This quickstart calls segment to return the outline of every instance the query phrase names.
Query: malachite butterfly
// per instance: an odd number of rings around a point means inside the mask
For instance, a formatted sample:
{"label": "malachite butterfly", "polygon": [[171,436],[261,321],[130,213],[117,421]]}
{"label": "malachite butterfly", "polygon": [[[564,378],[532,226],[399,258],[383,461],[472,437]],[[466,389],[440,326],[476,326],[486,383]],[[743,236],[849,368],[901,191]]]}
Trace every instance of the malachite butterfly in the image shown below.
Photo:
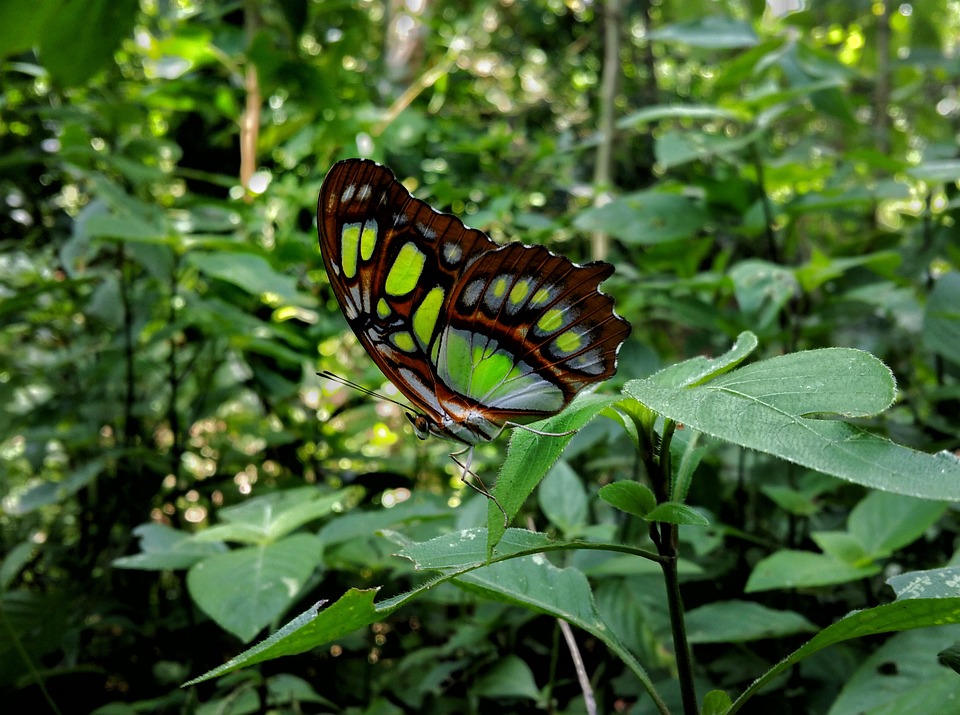
{"label": "malachite butterfly", "polygon": [[561,412],[581,389],[615,375],[618,350],[630,332],[630,324],[615,314],[613,300],[597,288],[613,271],[613,266],[599,261],[580,266],[539,246],[510,243],[500,246],[480,231],[412,196],[388,168],[367,159],[347,159],[332,166],[322,185],[318,207],[318,227],[321,252],[330,283],[349,325],[380,369],[418,411],[408,415],[421,439],[432,434],[470,446],[495,438],[506,426],[526,424]]}

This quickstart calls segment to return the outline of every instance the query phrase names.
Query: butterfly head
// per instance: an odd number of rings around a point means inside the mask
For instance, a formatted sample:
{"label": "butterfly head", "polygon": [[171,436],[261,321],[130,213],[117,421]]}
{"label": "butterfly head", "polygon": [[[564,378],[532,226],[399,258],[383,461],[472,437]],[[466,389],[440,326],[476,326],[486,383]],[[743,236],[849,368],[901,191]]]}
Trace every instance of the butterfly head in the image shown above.
{"label": "butterfly head", "polygon": [[406,416],[413,426],[416,434],[419,439],[424,440],[428,438],[431,433],[436,433],[436,425],[425,415],[421,413],[405,412]]}

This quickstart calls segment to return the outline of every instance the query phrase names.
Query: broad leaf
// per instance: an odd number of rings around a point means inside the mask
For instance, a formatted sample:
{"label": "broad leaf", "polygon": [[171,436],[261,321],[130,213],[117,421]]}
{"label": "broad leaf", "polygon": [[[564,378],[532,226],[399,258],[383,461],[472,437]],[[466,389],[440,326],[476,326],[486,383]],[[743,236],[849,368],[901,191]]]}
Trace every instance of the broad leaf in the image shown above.
{"label": "broad leaf", "polygon": [[626,481],[620,481],[603,486],[599,491],[600,498],[622,511],[644,518],[656,508],[656,498],[651,489],[645,485],[636,482]]}
{"label": "broad leaf", "polygon": [[888,585],[894,590],[899,601],[920,598],[954,598],[960,595],[960,566],[951,566],[937,569],[909,572],[893,576],[887,580]]}
{"label": "broad leaf", "polygon": [[653,377],[626,383],[625,392],[659,414],[709,435],[869,487],[922,498],[960,502],[960,460],[948,454],[928,455],[896,444],[841,421],[823,418],[830,416],[862,417],[876,414],[890,405],[894,396],[894,380],[888,368],[871,355],[857,350],[835,348],[794,353],[752,364],[697,387],[682,389],[661,387]]}
{"label": "broad leaf", "polygon": [[[492,492],[509,519],[514,517],[533,490],[560,455],[573,435],[564,433],[580,429],[594,418],[604,409],[617,402],[619,398],[588,394],[577,397],[561,414],[531,425],[539,431],[560,436],[545,436],[520,428],[513,429],[507,454]],[[488,549],[492,550],[505,530],[504,517],[497,505],[491,501],[488,510]]]}
{"label": "broad leaf", "polygon": [[696,384],[725,373],[737,366],[756,349],[758,342],[754,333],[746,331],[739,334],[733,346],[724,354],[716,358],[710,358],[699,356],[685,360],[663,369],[646,379],[658,386],[665,388],[673,387],[678,388]]}
{"label": "broad leaf", "polygon": [[319,602],[261,642],[231,659],[226,663],[184,684],[184,687],[202,682],[251,665],[284,656],[299,654],[348,635],[357,629],[386,615],[377,612],[372,603],[378,589],[354,589],[345,593],[338,601],[321,611],[326,601]]}
{"label": "broad leaf", "polygon": [[777,676],[805,658],[831,645],[856,638],[883,633],[896,632],[932,626],[960,623],[960,597],[946,598],[922,598],[891,603],[868,609],[853,612],[823,630],[812,639],[789,655],[751,684],[736,700],[728,712],[732,715],[740,710],[748,700]]}
{"label": "broad leaf", "polygon": [[471,529],[416,544],[395,533],[388,534],[395,542],[405,544],[401,556],[412,559],[419,569],[438,570],[442,576],[409,592],[373,605],[374,591],[351,590],[338,601],[322,611],[319,603],[264,641],[217,668],[185,684],[194,684],[269,659],[303,652],[342,637],[367,624],[383,619],[405,603],[444,581],[453,579],[465,589],[560,618],[589,632],[610,647],[631,669],[663,712],[665,707],[642,666],[598,615],[587,578],[574,568],[558,569],[538,553],[546,547],[571,548],[570,544],[551,542],[545,535],[518,529],[509,529],[495,551],[492,562],[488,561],[485,529]]}
{"label": "broad leaf", "polygon": [[960,697],[960,677],[942,666],[935,655],[960,636],[960,626],[952,625],[947,627],[913,630],[894,635],[863,661],[846,683],[829,710],[827,715],[929,715],[947,712],[952,708],[944,707],[945,703],[957,702]]}
{"label": "broad leaf", "polygon": [[960,180],[960,160],[956,159],[947,159],[943,160],[933,160],[927,161],[907,169],[907,173],[920,180],[932,183],[941,183],[954,182]]}
{"label": "broad leaf", "polygon": [[685,617],[688,639],[692,643],[736,643],[768,638],[777,638],[804,632],[815,632],[818,628],[804,617],[794,612],[771,609],[760,604],[746,601],[718,601],[689,611]]}
{"label": "broad leaf", "polygon": [[188,573],[187,583],[191,596],[200,608],[223,628],[246,642],[281,615],[299,596],[302,588],[319,563],[321,548],[319,540],[313,535],[297,534],[272,544],[242,548],[205,559],[194,566]]}
{"label": "broad leaf", "polygon": [[880,567],[871,563],[861,566],[856,566],[834,556],[805,551],[789,550],[780,550],[763,559],[755,565],[745,587],[745,593],[751,593],[775,589],[812,588],[850,582],[874,575],[880,572]]}
{"label": "broad leaf", "polygon": [[554,525],[566,536],[572,536],[585,524],[588,510],[588,500],[586,491],[581,480],[566,461],[558,461],[547,474],[540,486],[537,497],[541,508],[548,519]]}
{"label": "broad leaf", "polygon": [[710,522],[701,514],[691,507],[680,503],[668,501],[660,504],[646,515],[646,520],[653,522],[660,522],[681,525],[708,526]]}
{"label": "broad leaf", "polygon": [[115,559],[111,564],[116,568],[147,570],[174,570],[187,569],[206,558],[227,551],[226,545],[218,541],[201,542],[193,538],[186,532],[176,530],[163,524],[147,523],[134,528],[133,533],[140,538],[141,553]]}
{"label": "broad leaf", "polygon": [[938,279],[927,300],[923,325],[923,342],[928,349],[955,364],[960,363],[960,272],[954,271],[947,274]]}
{"label": "broad leaf", "polygon": [[652,190],[619,196],[605,205],[584,210],[575,218],[574,225],[584,231],[598,231],[606,233],[627,243],[644,244],[662,243],[690,238],[698,233],[706,221],[706,210],[698,203],[681,195]]}
{"label": "broad leaf", "polygon": [[[123,37],[132,32],[139,8],[138,0],[86,0],[79,2],[75,1],[63,2],[63,6],[51,14],[42,28],[39,39],[41,61],[55,80],[68,86],[81,84],[110,62]],[[94,32],[88,28],[98,28]]]}
{"label": "broad leaf", "polygon": [[313,487],[302,487],[255,498],[236,506],[224,508],[220,512],[220,518],[224,523],[206,529],[193,536],[194,541],[229,541],[251,544],[270,543],[279,539],[305,524],[333,513],[346,511],[356,505],[363,493],[362,488],[352,487],[328,494]]}
{"label": "broad leaf", "polygon": [[235,285],[251,294],[259,295],[272,293],[297,304],[313,305],[313,301],[306,296],[298,293],[296,278],[277,272],[263,256],[238,251],[234,253],[209,253],[193,252],[187,255],[189,262],[208,275]]}
{"label": "broad leaf", "polygon": [[762,260],[745,260],[734,265],[728,273],[734,284],[734,292],[741,311],[752,326],[757,330],[762,330],[775,321],[785,305],[798,291],[798,282],[794,275],[793,271]]}
{"label": "broad leaf", "polygon": [[693,21],[669,24],[649,34],[650,39],[684,44],[696,47],[712,49],[732,49],[755,46],[760,41],[749,23],[731,18],[716,16],[707,16]]}
{"label": "broad leaf", "polygon": [[712,157],[720,157],[736,153],[752,144],[761,137],[762,132],[758,129],[731,138],[723,134],[709,134],[702,132],[691,131],[681,132],[673,130],[666,131],[655,139],[654,151],[657,162],[665,168],[673,168],[692,161],[704,161]]}

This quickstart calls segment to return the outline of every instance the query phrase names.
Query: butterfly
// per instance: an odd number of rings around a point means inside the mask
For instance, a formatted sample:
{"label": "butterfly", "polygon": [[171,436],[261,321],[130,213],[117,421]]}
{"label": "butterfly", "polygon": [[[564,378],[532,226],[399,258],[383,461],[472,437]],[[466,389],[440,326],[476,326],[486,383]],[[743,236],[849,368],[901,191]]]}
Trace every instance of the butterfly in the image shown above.
{"label": "butterfly", "polygon": [[416,413],[406,413],[420,438],[433,434],[470,447],[498,436],[506,426],[523,425],[561,412],[581,389],[615,375],[618,350],[630,332],[630,324],[615,314],[613,300],[597,288],[614,270],[603,261],[579,265],[544,248],[515,242],[499,246],[484,233],[412,196],[388,168],[367,159],[347,159],[332,166],[322,184],[317,213],[320,249],[331,286],[346,319],[363,347],[389,380],[414,406]]}

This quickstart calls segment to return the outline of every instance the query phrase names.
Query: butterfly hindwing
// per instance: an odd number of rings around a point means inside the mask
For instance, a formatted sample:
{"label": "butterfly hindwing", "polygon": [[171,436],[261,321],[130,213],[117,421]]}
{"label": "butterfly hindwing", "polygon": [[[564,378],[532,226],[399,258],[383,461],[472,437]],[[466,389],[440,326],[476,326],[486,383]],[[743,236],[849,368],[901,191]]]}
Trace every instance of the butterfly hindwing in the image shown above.
{"label": "butterfly hindwing", "polygon": [[598,291],[599,283],[612,274],[612,266],[600,262],[580,266],[541,247],[512,243],[499,247],[482,232],[467,227],[455,216],[439,212],[410,194],[388,169],[369,160],[352,159],[335,164],[323,183],[318,208],[321,253],[337,300],[361,343],[387,377],[422,412],[431,432],[470,444],[495,437],[506,422],[525,423],[561,411],[583,387],[614,375],[617,352],[631,326],[613,312],[613,300]]}

